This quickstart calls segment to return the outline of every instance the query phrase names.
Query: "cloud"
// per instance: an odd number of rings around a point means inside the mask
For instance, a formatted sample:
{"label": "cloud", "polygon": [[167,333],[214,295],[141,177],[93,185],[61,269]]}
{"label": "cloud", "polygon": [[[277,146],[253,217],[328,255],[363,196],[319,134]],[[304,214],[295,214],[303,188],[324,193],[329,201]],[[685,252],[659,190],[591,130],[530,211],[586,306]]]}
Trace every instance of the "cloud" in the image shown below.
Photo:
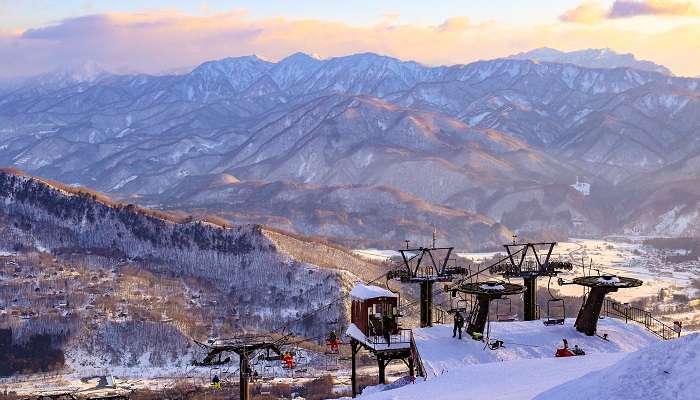
{"label": "cloud", "polygon": [[606,19],[609,12],[601,3],[594,1],[589,1],[573,9],[567,11],[559,18],[565,22],[571,22],[588,24],[597,23]]}
{"label": "cloud", "polygon": [[561,21],[588,24],[592,24],[611,19],[618,19],[645,16],[686,17],[696,17],[700,16],[700,7],[696,1],[656,0],[616,0],[611,7],[607,8],[599,1],[589,1],[573,9],[566,11],[560,18]]}
{"label": "cloud", "polygon": [[326,20],[277,18],[253,19],[244,11],[198,16],[169,11],[132,14],[98,14],[63,20],[51,25],[18,32],[0,32],[0,77],[27,76],[73,66],[89,61],[115,72],[135,72],[157,73],[195,66],[205,61],[232,56],[255,54],[267,59],[277,60],[298,51],[329,57],[369,51],[433,65],[462,63],[505,56],[543,46],[571,50],[589,47],[608,47],[667,65],[677,73],[696,75],[700,73],[696,51],[699,47],[700,27],[691,23],[672,32],[632,32],[603,24],[593,29],[585,25],[562,23],[527,27],[515,26],[496,22],[478,23],[463,17],[455,17],[436,25],[401,24],[390,16],[374,25],[361,26]]}
{"label": "cloud", "polygon": [[629,0],[617,0],[613,5],[609,14],[609,18],[625,18],[639,16],[700,16],[700,8],[697,3],[690,1],[656,0],[635,1]]}

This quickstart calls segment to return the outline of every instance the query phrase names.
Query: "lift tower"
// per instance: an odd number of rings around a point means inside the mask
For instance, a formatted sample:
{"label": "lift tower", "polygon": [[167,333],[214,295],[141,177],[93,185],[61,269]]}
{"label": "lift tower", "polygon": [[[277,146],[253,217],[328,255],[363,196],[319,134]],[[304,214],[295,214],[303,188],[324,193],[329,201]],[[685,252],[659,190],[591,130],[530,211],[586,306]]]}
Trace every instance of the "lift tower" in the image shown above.
{"label": "lift tower", "polygon": [[524,243],[515,243],[504,245],[507,253],[507,258],[504,262],[497,264],[490,268],[490,274],[500,275],[506,278],[522,278],[525,287],[523,320],[529,321],[538,319],[537,312],[537,278],[541,276],[553,277],[564,271],[572,271],[573,265],[569,262],[549,261],[556,242]]}
{"label": "lift tower", "polygon": [[476,302],[474,308],[469,317],[467,331],[473,338],[483,336],[489,314],[489,310],[491,301],[503,298],[505,296],[520,294],[525,291],[525,286],[503,282],[488,281],[486,282],[470,282],[458,283],[447,288],[454,295],[458,292],[476,296]]}
{"label": "lift tower", "polygon": [[248,400],[251,398],[249,386],[249,379],[251,375],[250,360],[257,351],[272,351],[280,357],[282,353],[278,345],[279,341],[275,341],[270,337],[266,335],[246,335],[248,334],[226,339],[217,339],[211,344],[207,344],[197,343],[207,350],[207,354],[202,361],[192,361],[193,366],[217,366],[227,364],[231,361],[229,357],[222,359],[222,355],[229,353],[236,353],[239,357],[239,384],[240,400]]}
{"label": "lift tower", "polygon": [[433,305],[432,300],[433,286],[434,282],[451,282],[454,275],[465,274],[467,269],[463,267],[453,266],[447,266],[454,247],[422,247],[418,248],[408,248],[399,250],[403,265],[389,272],[386,278],[399,280],[405,283],[420,283],[420,327],[428,327],[433,325],[432,311]]}
{"label": "lift tower", "polygon": [[[590,292],[580,310],[575,323],[575,326],[578,331],[584,333],[589,336],[595,335],[597,330],[597,322],[600,317],[601,310],[603,305],[605,296],[609,293],[616,292],[620,289],[636,287],[641,286],[643,282],[637,279],[612,275],[603,275],[601,276],[587,276],[574,278],[572,283],[590,288]],[[560,279],[560,285],[564,283]]]}

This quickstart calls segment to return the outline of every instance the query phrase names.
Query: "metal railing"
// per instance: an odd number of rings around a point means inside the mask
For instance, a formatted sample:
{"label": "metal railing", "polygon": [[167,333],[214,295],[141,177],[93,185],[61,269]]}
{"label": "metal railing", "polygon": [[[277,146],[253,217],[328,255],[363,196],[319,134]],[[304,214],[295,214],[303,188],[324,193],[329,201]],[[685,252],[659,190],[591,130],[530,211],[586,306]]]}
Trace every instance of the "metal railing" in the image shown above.
{"label": "metal railing", "polygon": [[427,379],[427,374],[421,358],[416,345],[414,337],[411,330],[410,337],[410,348],[411,354],[414,360],[415,366],[417,370],[417,375]]}
{"label": "metal railing", "polygon": [[371,335],[367,336],[368,343],[375,345],[383,345],[390,344],[388,345],[399,344],[410,344],[412,341],[412,332],[410,329],[406,329],[400,328],[397,333],[389,336],[389,343],[387,343],[387,338],[383,335]]}
{"label": "metal railing", "polygon": [[442,309],[443,308],[436,307],[434,306],[432,310],[433,321],[431,322],[439,324],[445,324],[446,320],[447,311]]}
{"label": "metal railing", "polygon": [[681,336],[681,327],[675,329],[654,317],[650,312],[642,309],[608,299],[604,299],[602,313],[607,316],[625,320],[625,322],[633,321],[643,325],[648,331],[665,340],[673,339]]}

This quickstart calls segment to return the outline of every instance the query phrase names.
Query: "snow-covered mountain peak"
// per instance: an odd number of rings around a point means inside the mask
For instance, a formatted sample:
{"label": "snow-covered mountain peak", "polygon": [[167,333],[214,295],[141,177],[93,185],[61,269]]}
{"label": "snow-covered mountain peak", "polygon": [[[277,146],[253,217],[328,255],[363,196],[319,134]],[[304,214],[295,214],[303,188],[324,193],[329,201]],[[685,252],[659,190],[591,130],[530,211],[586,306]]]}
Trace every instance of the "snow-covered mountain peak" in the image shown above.
{"label": "snow-covered mountain peak", "polygon": [[627,53],[618,53],[609,48],[591,49],[586,49],[568,52],[562,51],[547,47],[542,47],[526,52],[518,53],[507,58],[511,59],[528,60],[539,62],[544,62],[567,63],[589,68],[614,68],[625,67],[648,71],[658,72],[667,75],[672,75],[671,71],[665,67],[650,61],[642,60],[637,59],[633,54]]}

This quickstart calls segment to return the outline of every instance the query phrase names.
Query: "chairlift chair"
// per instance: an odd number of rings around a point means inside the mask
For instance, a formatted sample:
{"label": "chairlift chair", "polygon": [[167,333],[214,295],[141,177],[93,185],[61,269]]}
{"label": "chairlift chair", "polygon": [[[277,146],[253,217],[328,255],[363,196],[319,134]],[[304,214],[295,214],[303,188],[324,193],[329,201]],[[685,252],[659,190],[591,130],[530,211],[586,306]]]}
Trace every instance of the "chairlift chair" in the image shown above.
{"label": "chairlift chair", "polygon": [[[550,298],[547,303],[547,319],[543,322],[545,326],[562,325],[565,323],[565,319],[566,317],[564,300],[560,298]],[[553,313],[559,310],[558,315],[554,316]]]}
{"label": "chairlift chair", "polygon": [[468,312],[470,308],[470,304],[468,300],[458,295],[456,291],[452,291],[450,298],[450,308],[448,311],[449,314],[453,314],[457,312],[464,314]]}
{"label": "chairlift chair", "polygon": [[516,320],[515,316],[512,312],[512,303],[510,298],[502,298],[496,300],[496,315],[497,321],[502,322],[511,322]]}

